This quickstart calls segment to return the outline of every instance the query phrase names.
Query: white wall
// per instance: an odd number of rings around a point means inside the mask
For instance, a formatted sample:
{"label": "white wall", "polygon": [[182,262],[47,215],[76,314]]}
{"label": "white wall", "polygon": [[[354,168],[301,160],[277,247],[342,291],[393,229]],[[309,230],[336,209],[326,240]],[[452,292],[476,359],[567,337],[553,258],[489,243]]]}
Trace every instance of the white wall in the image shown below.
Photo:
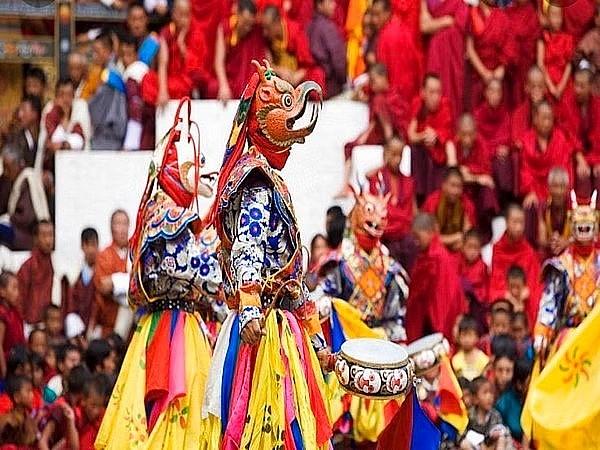
{"label": "white wall", "polygon": [[[110,243],[109,216],[115,208],[122,208],[129,212],[133,226],[140,197],[145,184],[150,152],[59,152],[56,161],[56,239],[56,256],[64,267],[76,272],[81,261],[79,236],[82,229],[87,226],[93,226],[99,231],[101,247]],[[303,145],[295,145],[283,175],[289,186],[299,220],[303,241],[306,246],[313,234],[323,231],[325,210],[334,203],[333,196],[340,188],[343,171],[343,144],[355,138],[365,127],[368,119],[368,111],[366,105],[344,100],[333,100],[324,103],[316,128]],[[201,131],[201,149],[206,156],[206,171],[218,170],[238,102],[229,102],[225,107],[219,101],[193,101],[193,117],[199,124]],[[162,136],[172,124],[177,102],[172,102],[157,114],[157,136]],[[374,152],[373,158],[380,160],[381,154]]]}

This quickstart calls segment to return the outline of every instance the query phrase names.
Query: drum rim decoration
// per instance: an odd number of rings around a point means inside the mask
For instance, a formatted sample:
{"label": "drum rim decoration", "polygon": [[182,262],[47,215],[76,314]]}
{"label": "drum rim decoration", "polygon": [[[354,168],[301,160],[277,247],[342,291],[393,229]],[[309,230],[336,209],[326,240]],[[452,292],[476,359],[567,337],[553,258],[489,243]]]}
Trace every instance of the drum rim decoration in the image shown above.
{"label": "drum rim decoration", "polygon": [[383,339],[369,338],[356,338],[351,340],[354,342],[359,341],[377,341],[381,342],[388,343],[395,345],[407,355],[403,359],[393,363],[384,363],[368,362],[359,360],[349,355],[344,350],[344,344],[349,341],[343,343],[340,349],[340,353],[347,361],[363,366],[367,365],[371,368],[384,369],[396,369],[400,367],[404,367],[405,364],[411,361],[406,349],[399,345],[389,341]]}
{"label": "drum rim decoration", "polygon": [[[415,374],[418,378],[426,372],[431,369],[435,368],[439,366],[443,357],[449,355],[449,342],[442,332],[437,332],[422,337],[408,344],[406,350],[409,355],[409,359],[413,362]],[[429,351],[433,353],[435,360],[432,365],[425,367],[421,367],[416,360],[416,356],[427,351]],[[415,343],[429,338],[431,341],[430,345],[417,350],[409,351],[410,346]],[[436,347],[439,348],[441,345],[442,351],[435,351]]]}

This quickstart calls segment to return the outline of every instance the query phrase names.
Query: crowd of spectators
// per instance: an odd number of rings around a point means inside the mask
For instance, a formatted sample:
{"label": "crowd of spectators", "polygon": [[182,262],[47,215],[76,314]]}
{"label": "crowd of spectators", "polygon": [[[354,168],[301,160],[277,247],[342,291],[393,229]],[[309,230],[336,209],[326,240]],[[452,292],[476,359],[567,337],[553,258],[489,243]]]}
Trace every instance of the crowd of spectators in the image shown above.
{"label": "crowd of spectators", "polygon": [[[3,171],[0,181],[0,239],[13,250],[33,250],[17,274],[0,274],[0,337],[3,346],[0,373],[6,381],[4,397],[0,397],[0,443],[8,443],[7,436],[18,436],[17,445],[28,445],[36,438],[42,449],[62,442],[71,448],[88,445],[110,391],[133,321],[126,304],[126,254],[129,220],[122,210],[111,217],[112,245],[99,253],[96,230],[84,229],[81,238],[85,263],[78,279],[70,283],[53,269],[54,154],[67,150],[152,150],[156,109],[181,96],[226,101],[239,97],[253,69],[249,60],[267,58],[279,75],[295,84],[311,78],[322,86],[325,100],[342,97],[369,103],[369,122],[353,142],[339,144],[344,151],[346,170],[338,196],[347,196],[354,147],[367,144],[383,145],[384,166],[368,174],[371,189],[390,191],[389,224],[382,239],[394,257],[419,280],[417,256],[426,252],[436,235],[449,253],[469,304],[468,315],[455,318],[453,367],[461,378],[466,403],[472,406],[472,429],[487,435],[499,421],[508,426],[516,444],[527,446],[518,422],[531,364],[530,335],[538,311],[540,262],[561,253],[569,243],[569,189],[584,199],[600,186],[600,28],[600,6],[595,0],[580,0],[564,8],[523,0],[496,7],[457,0],[373,1],[326,0],[152,1],[101,0],[105,6],[128,11],[124,26],[91,28],[77,37],[89,50],[69,54],[68,77],[59,79],[49,96],[45,72],[33,66],[25,75],[24,95],[8,129],[1,131]],[[310,261],[318,261],[317,251],[339,246],[345,217],[334,207],[328,222],[329,234],[316,240]],[[420,397],[425,402],[436,389],[436,372],[424,377]],[[499,239],[493,239],[492,218],[503,213],[507,229]],[[411,151],[411,174],[398,170],[404,151]],[[432,215],[435,226],[422,219],[416,231],[412,222],[419,211]],[[163,15],[165,24],[152,30],[147,14]],[[492,243],[492,258],[484,263],[480,249]]]}

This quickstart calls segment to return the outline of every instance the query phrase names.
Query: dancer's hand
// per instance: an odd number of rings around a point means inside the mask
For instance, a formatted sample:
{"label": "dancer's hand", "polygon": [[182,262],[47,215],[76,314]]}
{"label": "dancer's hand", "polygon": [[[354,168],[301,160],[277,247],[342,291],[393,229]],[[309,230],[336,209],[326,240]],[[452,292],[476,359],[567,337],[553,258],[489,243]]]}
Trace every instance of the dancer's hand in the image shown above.
{"label": "dancer's hand", "polygon": [[329,349],[325,348],[316,352],[321,368],[325,372],[329,372],[333,370],[333,366],[334,364],[333,359],[331,353]]}
{"label": "dancer's hand", "polygon": [[241,338],[243,342],[247,344],[252,346],[256,344],[260,341],[261,337],[266,335],[266,331],[264,327],[264,319],[253,319],[246,324],[242,330],[241,334]]}

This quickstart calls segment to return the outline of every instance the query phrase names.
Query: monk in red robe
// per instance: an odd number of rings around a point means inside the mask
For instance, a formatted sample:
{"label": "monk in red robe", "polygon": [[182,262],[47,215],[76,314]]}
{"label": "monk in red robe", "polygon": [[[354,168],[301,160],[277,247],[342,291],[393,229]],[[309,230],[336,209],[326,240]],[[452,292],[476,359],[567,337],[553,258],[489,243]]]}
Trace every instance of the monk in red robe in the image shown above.
{"label": "monk in red robe", "polygon": [[463,294],[457,264],[446,248],[441,242],[436,227],[435,217],[425,213],[419,213],[413,221],[412,228],[420,250],[410,273],[411,277],[411,287],[407,301],[406,326],[408,341],[412,341],[433,332],[441,332],[446,336],[452,336],[452,330],[457,317],[468,309]]}
{"label": "monk in red robe", "polygon": [[541,261],[557,256],[569,245],[571,237],[570,216],[570,203],[568,194],[570,182],[569,175],[563,168],[559,167],[551,168],[548,178],[549,192],[549,196],[539,209],[537,241]]}
{"label": "monk in red robe", "polygon": [[418,51],[414,44],[409,28],[399,18],[393,18],[389,0],[374,0],[371,7],[372,20],[378,33],[376,45],[376,53],[377,61],[387,66],[391,89],[396,91],[408,101],[418,95],[421,76],[421,59]]}
{"label": "monk in red robe", "polygon": [[435,190],[439,188],[446,164],[450,166],[456,163],[455,151],[451,138],[453,134],[453,127],[450,108],[448,100],[442,96],[442,87],[440,78],[434,74],[427,74],[424,80],[420,95],[413,100],[411,108],[411,119],[408,126],[408,139],[413,149],[411,160],[412,173],[415,179],[415,188],[418,202],[421,203],[425,197]]}
{"label": "monk in red robe", "polygon": [[312,57],[307,36],[299,23],[282,16],[280,10],[274,6],[267,6],[264,10],[262,18],[263,35],[271,51],[273,68],[278,75],[295,86],[299,84],[306,79],[316,81],[324,90],[325,86],[325,75],[322,69],[317,65]]}
{"label": "monk in red robe", "polygon": [[383,154],[384,165],[380,168],[375,170],[367,175],[370,192],[375,195],[381,192],[385,194],[391,194],[387,207],[388,215],[388,223],[385,229],[381,240],[390,251],[391,256],[400,263],[406,270],[410,270],[414,259],[415,250],[414,241],[410,232],[412,220],[416,209],[416,200],[414,194],[414,180],[400,172],[400,164],[406,141],[401,137],[394,135],[385,142]]}
{"label": "monk in red robe", "polygon": [[527,285],[530,291],[529,302],[525,309],[536,315],[541,291],[541,286],[539,281],[540,267],[536,252],[524,236],[525,220],[525,213],[519,205],[513,204],[508,207],[506,213],[506,230],[502,237],[493,247],[492,263],[490,279],[489,301],[493,302],[497,299],[504,298],[507,291],[507,272],[514,264],[522,267],[526,275]]}
{"label": "monk in red robe", "polygon": [[504,81],[507,66],[511,59],[510,51],[511,49],[508,30],[510,29],[510,24],[504,10],[497,8],[493,8],[480,1],[478,6],[471,9],[470,31],[466,43],[466,54],[472,68],[471,73],[468,97],[468,103],[471,109],[477,106],[481,101],[485,85],[493,78]]}
{"label": "monk in red robe", "polygon": [[577,171],[575,183],[577,194],[582,198],[590,198],[593,189],[600,190],[600,98],[592,94],[593,74],[586,65],[576,71],[574,77],[574,87],[573,92],[565,97],[557,112],[557,124],[567,135],[577,148],[582,149],[586,161],[589,167],[587,171]]}
{"label": "monk in red robe", "polygon": [[488,300],[489,282],[488,268],[482,259],[481,254],[481,249],[482,243],[479,235],[475,230],[471,230],[464,234],[464,242],[459,267],[459,272],[464,293],[469,302],[469,314],[476,318],[483,332],[485,323]]}
{"label": "monk in red robe", "polygon": [[543,69],[545,77],[545,81],[553,102],[560,103],[564,94],[572,89],[571,76],[572,71],[571,60],[575,47],[575,41],[572,36],[563,30],[563,12],[561,7],[550,5],[547,11],[547,19],[549,24],[549,28],[543,32],[538,42],[537,55],[537,65]]}
{"label": "monk in red robe", "polygon": [[507,93],[508,106],[512,109],[523,102],[525,99],[524,87],[528,69],[536,63],[536,57],[537,41],[542,32],[538,14],[534,5],[530,0],[517,0],[505,9],[510,25],[507,31],[510,33],[510,44],[512,47],[510,54],[515,58],[511,63],[507,74],[507,78],[509,90]]}
{"label": "monk in red robe", "polygon": [[391,4],[392,14],[400,20],[408,29],[416,49],[417,48],[420,52],[422,44],[420,29],[420,7],[421,5],[419,1],[409,0],[391,0]]}
{"label": "monk in red robe", "polygon": [[459,169],[455,167],[449,167],[445,173],[441,188],[428,196],[422,206],[421,210],[434,216],[436,220],[440,234],[439,240],[453,253],[462,249],[464,233],[474,227],[476,223],[475,207],[473,203],[464,193],[464,179]]}
{"label": "monk in red robe", "polygon": [[439,74],[442,83],[443,93],[449,100],[454,124],[464,109],[464,61],[466,32],[469,19],[469,6],[462,0],[447,0],[443,1],[421,0],[421,19],[420,23],[421,31],[426,36],[426,71]]}
{"label": "monk in red robe", "polygon": [[206,93],[209,80],[208,72],[204,68],[206,53],[204,37],[200,29],[191,24],[190,15],[190,0],[175,0],[172,12],[172,22],[163,27],[159,34],[160,47],[158,58],[158,72],[151,71],[146,74],[142,81],[142,95],[145,101],[151,105],[164,106],[171,99],[178,99],[185,96],[192,96],[192,91],[196,89],[201,93]]}
{"label": "monk in red robe", "polygon": [[222,20],[231,9],[227,9],[227,3],[220,0],[205,0],[199,1],[193,0],[190,2],[191,12],[192,26],[201,36],[204,46],[202,63],[204,72],[209,76],[214,78],[214,74],[215,48],[212,43],[216,41],[218,27]]}
{"label": "monk in red robe", "polygon": [[589,30],[594,26],[594,15],[599,2],[592,0],[576,0],[567,6],[563,7],[564,20],[565,26],[564,28],[566,32],[572,35],[576,41],[577,41]]}
{"label": "monk in red robe", "polygon": [[492,174],[492,155],[479,137],[474,118],[471,114],[466,113],[459,119],[455,141],[457,160],[459,168],[463,175],[465,183],[465,193],[476,204],[478,229],[485,244],[492,238],[491,220],[499,211],[494,180]]}
{"label": "monk in red robe", "polygon": [[352,170],[352,155],[354,147],[361,145],[382,145],[394,135],[405,137],[409,119],[408,105],[397,91],[390,89],[387,68],[381,63],[375,63],[369,69],[369,98],[368,102],[369,108],[369,122],[367,128],[354,140],[345,144],[344,149],[345,164],[343,185],[335,197],[340,198],[350,195],[348,187]]}
{"label": "monk in red robe", "polygon": [[238,0],[236,12],[222,20],[218,27],[215,48],[215,71],[218,82],[217,98],[223,101],[240,98],[247,82],[254,72],[254,67],[251,63],[252,60],[262,61],[266,56],[266,44],[263,37],[261,28],[257,23],[257,8],[251,0]]}
{"label": "monk in red robe", "polygon": [[128,328],[131,324],[133,319],[127,303],[127,295],[129,284],[129,276],[127,272],[127,264],[129,219],[124,210],[117,210],[111,216],[111,231],[113,242],[97,255],[93,280],[96,296],[92,309],[89,327],[93,330],[97,325],[101,328],[102,336],[105,337],[117,331],[123,339],[127,339],[129,332]]}
{"label": "monk in red robe", "polygon": [[479,105],[473,113],[479,138],[490,153],[493,177],[501,204],[505,204],[507,199],[511,199],[514,191],[514,174],[510,149],[511,143],[510,114],[506,105],[503,101],[503,86],[499,80],[493,79],[488,84],[484,92],[484,102]]}
{"label": "monk in red robe", "polygon": [[526,100],[513,111],[511,118],[511,139],[512,145],[515,145],[519,137],[526,131],[532,127],[532,115],[533,105],[545,99],[547,92],[544,75],[541,69],[536,66],[532,66],[528,72],[525,88]]}

